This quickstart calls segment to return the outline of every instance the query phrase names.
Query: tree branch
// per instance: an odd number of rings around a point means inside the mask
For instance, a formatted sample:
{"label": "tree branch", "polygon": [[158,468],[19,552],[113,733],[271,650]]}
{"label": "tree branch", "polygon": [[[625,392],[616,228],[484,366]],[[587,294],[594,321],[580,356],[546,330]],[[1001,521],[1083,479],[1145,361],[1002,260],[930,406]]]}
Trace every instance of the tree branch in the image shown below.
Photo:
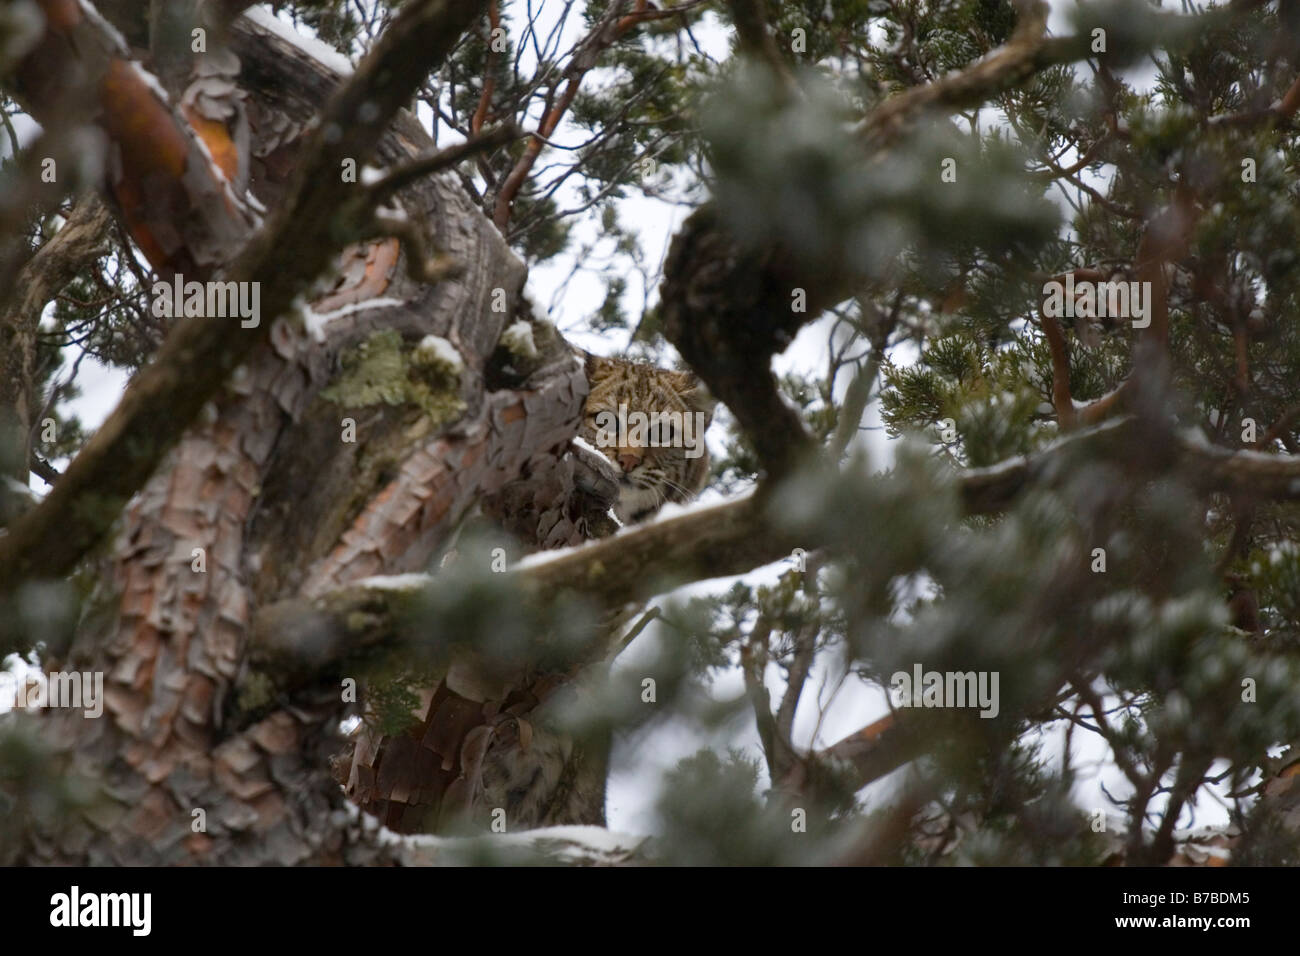
{"label": "tree branch", "polygon": [[169,449],[235,369],[269,335],[270,321],[288,310],[294,297],[323,271],[338,248],[346,244],[347,230],[340,234],[338,215],[349,194],[338,188],[338,171],[344,158],[364,160],[395,117],[487,1],[432,0],[406,4],[352,77],[331,99],[304,150],[302,163],[277,214],[248,242],[224,278],[261,283],[261,308],[266,320],[253,329],[235,331],[212,320],[197,318],[179,322],[153,361],[135,377],[120,403],[42,503],[15,523],[0,541],[0,592],[12,590],[25,578],[63,576],[104,536],[131,495],[141,487]]}
{"label": "tree branch", "polygon": [[[1091,54],[1091,37],[1085,33],[1062,37],[1045,36],[1048,6],[1040,0],[1014,0],[1019,17],[1015,30],[1007,43],[966,69],[932,83],[907,89],[885,100],[860,123],[857,129],[859,135],[887,140],[894,137],[909,120],[928,109],[940,108],[950,111],[977,106],[997,94],[1021,84],[1029,77],[1047,68],[1088,58]],[[1180,15],[1150,12],[1146,16],[1151,34],[1160,36],[1164,47],[1177,46],[1190,41],[1211,27],[1240,14],[1245,5],[1229,4],[1193,15]]]}
{"label": "tree branch", "polygon": [[372,207],[380,205],[399,190],[417,180],[452,167],[468,158],[509,143],[523,135],[514,123],[507,123],[483,133],[479,133],[466,141],[411,160],[396,168],[388,170],[383,177],[368,186]]}
{"label": "tree branch", "polygon": [[[651,9],[645,0],[637,0],[632,11],[622,16],[628,0],[621,0],[611,4],[579,46],[565,72],[567,81],[558,103],[549,106],[532,138],[504,181],[495,203],[492,219],[503,235],[510,220],[513,204],[534,166],[542,150],[577,96],[585,76],[597,65],[599,54],[623,37],[634,27],[642,23],[682,14],[699,4],[698,0],[662,10]],[[553,88],[547,102],[554,93]]]}
{"label": "tree branch", "polygon": [[[780,248],[753,249],[729,231],[718,209],[711,202],[698,208],[683,224],[673,240],[664,268],[660,294],[664,335],[705,382],[712,394],[727,405],[752,443],[768,479],[784,477],[817,449],[798,411],[783,399],[771,369],[771,357],[788,346],[802,325],[843,296],[845,277],[812,277]],[[790,303],[795,289],[804,290],[808,299],[805,310],[796,312]]]}
{"label": "tree branch", "polygon": [[[787,556],[797,546],[811,551],[824,543],[784,531],[767,510],[765,496],[751,494],[709,507],[699,508],[577,547],[528,558],[506,574],[506,585],[526,599],[545,604],[563,593],[584,595],[606,609],[647,599],[685,583],[740,574]],[[428,622],[408,620],[409,594],[439,584],[434,577],[411,575],[397,588],[390,581],[351,586],[313,600],[296,598],[263,607],[254,618],[253,644],[275,649],[277,660],[298,661],[305,674],[325,672],[358,648],[391,646],[392,641],[434,641]],[[1138,419],[1127,417],[1069,435],[1035,456],[1016,458],[996,466],[962,472],[955,483],[964,515],[994,514],[1005,510],[1029,484],[1053,482],[1074,455],[1122,454],[1144,439]],[[1193,485],[1203,492],[1250,490],[1261,499],[1300,500],[1300,458],[1220,449],[1192,437],[1174,436],[1170,466],[1183,468]],[[870,757],[869,765],[887,767],[894,758]]]}

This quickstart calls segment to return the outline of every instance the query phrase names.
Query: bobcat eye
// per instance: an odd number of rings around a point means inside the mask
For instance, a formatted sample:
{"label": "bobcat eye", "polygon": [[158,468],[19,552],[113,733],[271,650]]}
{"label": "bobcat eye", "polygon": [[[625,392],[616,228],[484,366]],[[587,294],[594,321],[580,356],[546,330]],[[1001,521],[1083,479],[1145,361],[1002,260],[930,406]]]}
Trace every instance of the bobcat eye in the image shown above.
{"label": "bobcat eye", "polygon": [[671,445],[673,439],[674,431],[672,423],[654,422],[649,429],[649,441],[653,446],[664,447]]}

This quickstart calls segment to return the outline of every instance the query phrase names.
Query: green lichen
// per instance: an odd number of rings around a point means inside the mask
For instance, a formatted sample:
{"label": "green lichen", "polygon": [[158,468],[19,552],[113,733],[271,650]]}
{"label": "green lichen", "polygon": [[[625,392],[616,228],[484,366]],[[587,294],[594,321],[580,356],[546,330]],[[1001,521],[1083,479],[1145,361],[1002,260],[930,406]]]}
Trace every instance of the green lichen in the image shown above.
{"label": "green lichen", "polygon": [[341,358],[342,370],[333,385],[322,391],[322,397],[350,407],[374,405],[379,403],[400,404],[406,400],[408,384],[400,334],[392,330],[383,330],[373,334],[354,349],[345,351]]}
{"label": "green lichen", "polygon": [[422,345],[408,346],[396,330],[383,330],[374,333],[355,348],[344,352],[341,358],[342,368],[334,383],[320,393],[323,398],[349,408],[386,404],[390,405],[411,404],[419,407],[435,425],[450,421],[462,415],[466,407],[459,395],[459,367],[441,358]]}
{"label": "green lichen", "polygon": [[248,713],[256,713],[274,700],[275,687],[274,683],[268,675],[260,671],[250,670],[242,681],[237,699],[237,704],[241,711]]}

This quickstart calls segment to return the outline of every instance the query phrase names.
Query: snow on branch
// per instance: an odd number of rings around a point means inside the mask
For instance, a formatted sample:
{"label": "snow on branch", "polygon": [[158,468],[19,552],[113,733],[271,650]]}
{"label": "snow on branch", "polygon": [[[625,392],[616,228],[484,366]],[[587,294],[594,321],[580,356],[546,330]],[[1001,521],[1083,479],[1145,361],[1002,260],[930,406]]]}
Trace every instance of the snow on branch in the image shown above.
{"label": "snow on branch", "polygon": [[[811,550],[825,543],[786,531],[769,513],[763,490],[720,503],[687,507],[664,519],[626,529],[611,537],[530,557],[502,576],[505,587],[544,602],[564,593],[581,594],[607,609],[646,599],[691,582],[740,574],[787,557],[796,546]],[[343,657],[405,641],[431,639],[427,622],[412,631],[409,619],[412,598],[425,588],[439,586],[436,576],[404,575],[394,578],[371,578],[315,599],[294,598],[264,607],[255,617],[253,645],[281,662],[280,673],[296,673],[303,682],[341,662]],[[1134,444],[1151,445],[1136,418],[1127,417],[1071,434],[1033,456],[1018,456],[993,467],[963,471],[955,482],[964,515],[994,514],[1009,508],[1028,485],[1051,482],[1075,455],[1125,454]],[[1300,457],[1219,449],[1194,436],[1169,435],[1169,464],[1183,470],[1201,492],[1245,491],[1272,500],[1300,500]]]}

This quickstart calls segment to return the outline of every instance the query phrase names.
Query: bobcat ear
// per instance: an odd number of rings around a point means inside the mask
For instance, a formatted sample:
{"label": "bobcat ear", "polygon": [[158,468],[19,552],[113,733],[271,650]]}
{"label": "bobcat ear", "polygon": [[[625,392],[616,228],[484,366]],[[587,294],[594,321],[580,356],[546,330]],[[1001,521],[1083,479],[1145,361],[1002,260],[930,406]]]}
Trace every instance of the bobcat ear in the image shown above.
{"label": "bobcat ear", "polygon": [[694,373],[686,372],[681,374],[679,393],[683,400],[692,411],[703,412],[711,418],[717,403],[716,399],[712,397],[703,383]]}
{"label": "bobcat ear", "polygon": [[579,349],[584,359],[584,371],[590,383],[605,376],[609,371],[613,363],[602,357]]}

